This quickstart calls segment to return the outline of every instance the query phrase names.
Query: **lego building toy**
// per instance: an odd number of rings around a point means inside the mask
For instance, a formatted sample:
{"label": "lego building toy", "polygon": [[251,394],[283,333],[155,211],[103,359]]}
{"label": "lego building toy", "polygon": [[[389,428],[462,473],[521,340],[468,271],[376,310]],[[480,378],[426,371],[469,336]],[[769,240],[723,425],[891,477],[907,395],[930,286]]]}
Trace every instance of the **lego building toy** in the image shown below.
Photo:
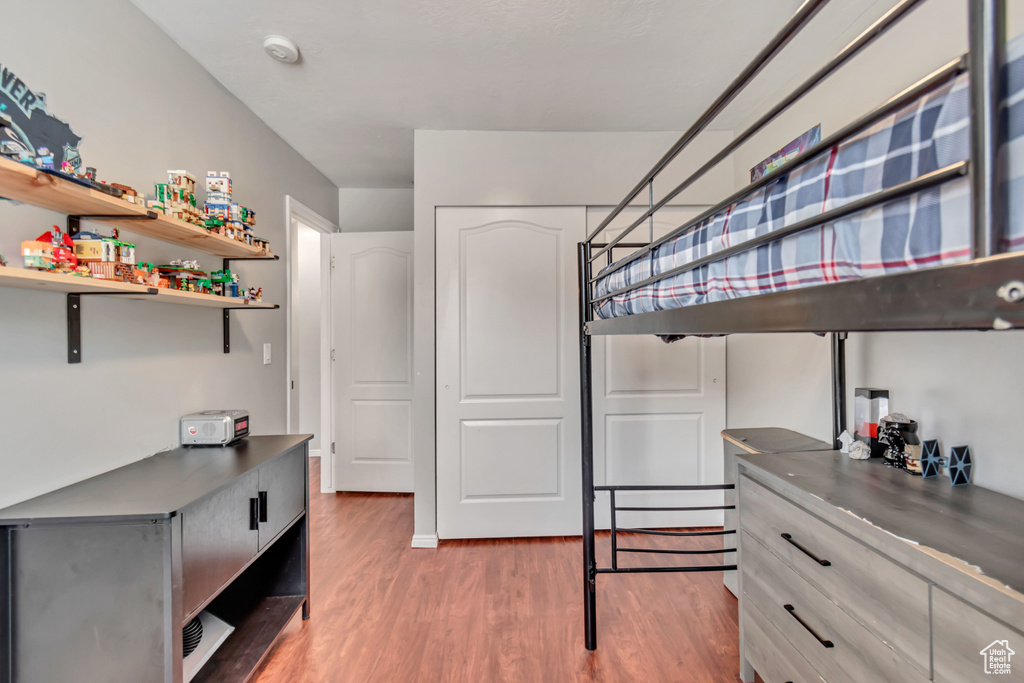
{"label": "lego building toy", "polygon": [[46,271],[51,271],[55,269],[53,257],[52,245],[48,242],[33,240],[28,241],[22,241],[21,246],[25,268]]}
{"label": "lego building toy", "polygon": [[[23,252],[25,256],[27,268],[34,268],[42,270],[53,270],[65,273],[73,272],[78,265],[78,260],[74,252],[74,244],[71,238],[55,224],[51,230],[39,236],[35,241],[35,246],[31,243],[22,243]],[[40,243],[49,245],[49,250],[43,249],[38,246]],[[36,265],[30,265],[30,250],[32,254],[32,262]],[[26,251],[26,244],[30,244],[30,249]]]}
{"label": "lego building toy", "polygon": [[73,240],[75,254],[79,261],[88,264],[94,278],[135,282],[134,269],[136,244],[120,241],[118,232],[115,228],[110,237],[106,237],[93,232],[80,232]]}
{"label": "lego building toy", "polygon": [[195,195],[196,181],[194,176],[184,170],[168,170],[168,183],[155,185],[156,201],[163,205],[163,212],[167,215],[192,224],[202,226],[205,218],[198,209]]}
{"label": "lego building toy", "polygon": [[127,185],[116,183],[110,183],[111,187],[121,190],[123,192],[122,199],[134,204],[145,207],[146,202],[144,195],[139,195],[135,189]]}

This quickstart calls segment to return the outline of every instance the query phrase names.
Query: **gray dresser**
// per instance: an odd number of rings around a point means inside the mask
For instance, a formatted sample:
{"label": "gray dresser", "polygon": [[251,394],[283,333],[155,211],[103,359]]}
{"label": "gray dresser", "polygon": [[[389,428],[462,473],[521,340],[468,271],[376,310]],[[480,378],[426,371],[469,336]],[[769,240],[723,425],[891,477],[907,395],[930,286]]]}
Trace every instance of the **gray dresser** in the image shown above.
{"label": "gray dresser", "polygon": [[751,681],[755,670],[766,683],[964,683],[976,681],[1024,681],[1024,502],[975,486],[952,488],[947,478],[925,480],[887,467],[877,461],[853,461],[839,452],[738,455],[740,660],[742,681]]}
{"label": "gray dresser", "polygon": [[51,683],[59,681],[181,683],[187,663],[183,658],[182,628],[204,609],[235,628],[192,681],[246,681],[288,622],[300,609],[308,617],[308,436],[250,436],[234,447],[178,449],[154,456],[0,511],[0,683]]}
{"label": "gray dresser", "polygon": [[[722,431],[724,458],[724,483],[737,485],[737,457],[746,454],[768,454],[813,451],[830,451],[833,447],[827,443],[788,429],[772,427],[760,428],[729,429]],[[739,597],[737,571],[728,570],[723,572],[723,583],[730,592]],[[738,513],[736,509],[724,511],[724,529],[738,529]],[[736,490],[726,490],[724,498],[726,505],[736,505]],[[723,564],[732,565],[737,564],[736,553],[728,553],[723,556]],[[727,540],[725,547],[738,547],[739,535],[731,546]]]}

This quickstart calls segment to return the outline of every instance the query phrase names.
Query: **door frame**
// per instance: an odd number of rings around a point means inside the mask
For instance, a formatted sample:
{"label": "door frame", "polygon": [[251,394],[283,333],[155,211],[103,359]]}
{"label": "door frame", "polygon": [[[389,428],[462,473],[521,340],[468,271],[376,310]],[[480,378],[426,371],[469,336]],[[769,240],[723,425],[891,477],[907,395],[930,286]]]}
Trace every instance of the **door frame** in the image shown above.
{"label": "door frame", "polygon": [[287,357],[286,380],[286,432],[290,434],[298,427],[298,401],[293,399],[294,379],[298,374],[298,350],[297,289],[294,285],[293,274],[298,271],[298,222],[313,229],[321,234],[321,389],[320,435],[321,439],[321,492],[328,493],[334,492],[333,483],[334,465],[330,447],[334,440],[333,408],[332,404],[333,386],[331,367],[332,322],[331,279],[331,263],[329,235],[341,231],[337,226],[290,195],[286,195],[286,281],[288,313],[286,320]]}

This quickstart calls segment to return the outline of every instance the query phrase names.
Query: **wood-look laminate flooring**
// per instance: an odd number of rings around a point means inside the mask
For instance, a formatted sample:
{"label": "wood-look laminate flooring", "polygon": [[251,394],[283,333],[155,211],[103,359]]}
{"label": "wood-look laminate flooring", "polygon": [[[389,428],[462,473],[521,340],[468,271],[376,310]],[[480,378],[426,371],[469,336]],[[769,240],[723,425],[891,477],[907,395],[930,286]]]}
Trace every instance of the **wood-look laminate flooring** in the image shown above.
{"label": "wood-look laminate flooring", "polygon": [[[571,537],[441,542],[437,549],[412,549],[413,499],[409,494],[319,493],[318,465],[311,469],[311,620],[293,619],[253,680],[258,683],[497,682],[559,683],[564,681],[730,683],[738,680],[737,600],[723,587],[721,573],[651,574],[598,576],[598,650],[588,653],[583,643],[581,538]],[[609,564],[608,535],[597,540],[603,566]]]}

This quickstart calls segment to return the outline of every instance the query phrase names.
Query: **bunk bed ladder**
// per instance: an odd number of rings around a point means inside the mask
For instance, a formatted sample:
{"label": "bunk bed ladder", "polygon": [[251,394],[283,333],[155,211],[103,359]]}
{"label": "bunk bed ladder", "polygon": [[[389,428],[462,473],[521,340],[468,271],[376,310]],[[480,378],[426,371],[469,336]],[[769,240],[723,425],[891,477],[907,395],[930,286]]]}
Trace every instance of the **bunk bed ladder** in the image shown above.
{"label": "bunk bed ladder", "polygon": [[677,549],[618,547],[618,534],[624,533],[672,537],[676,538],[736,535],[736,529],[688,531],[640,528],[619,528],[617,522],[617,512],[663,511],[680,512],[736,509],[734,505],[694,506],[683,507],[647,506],[635,506],[617,507],[616,502],[616,492],[659,492],[713,490],[729,490],[735,488],[733,484],[718,484],[712,485],[656,486],[596,486],[594,491],[605,491],[609,493],[611,517],[610,525],[612,562],[611,567],[594,567],[597,574],[632,573],[678,573],[735,570],[738,566],[721,564],[678,566],[648,566],[618,567],[618,553],[627,553],[687,555],[710,555],[736,552],[736,548],[694,549]]}

